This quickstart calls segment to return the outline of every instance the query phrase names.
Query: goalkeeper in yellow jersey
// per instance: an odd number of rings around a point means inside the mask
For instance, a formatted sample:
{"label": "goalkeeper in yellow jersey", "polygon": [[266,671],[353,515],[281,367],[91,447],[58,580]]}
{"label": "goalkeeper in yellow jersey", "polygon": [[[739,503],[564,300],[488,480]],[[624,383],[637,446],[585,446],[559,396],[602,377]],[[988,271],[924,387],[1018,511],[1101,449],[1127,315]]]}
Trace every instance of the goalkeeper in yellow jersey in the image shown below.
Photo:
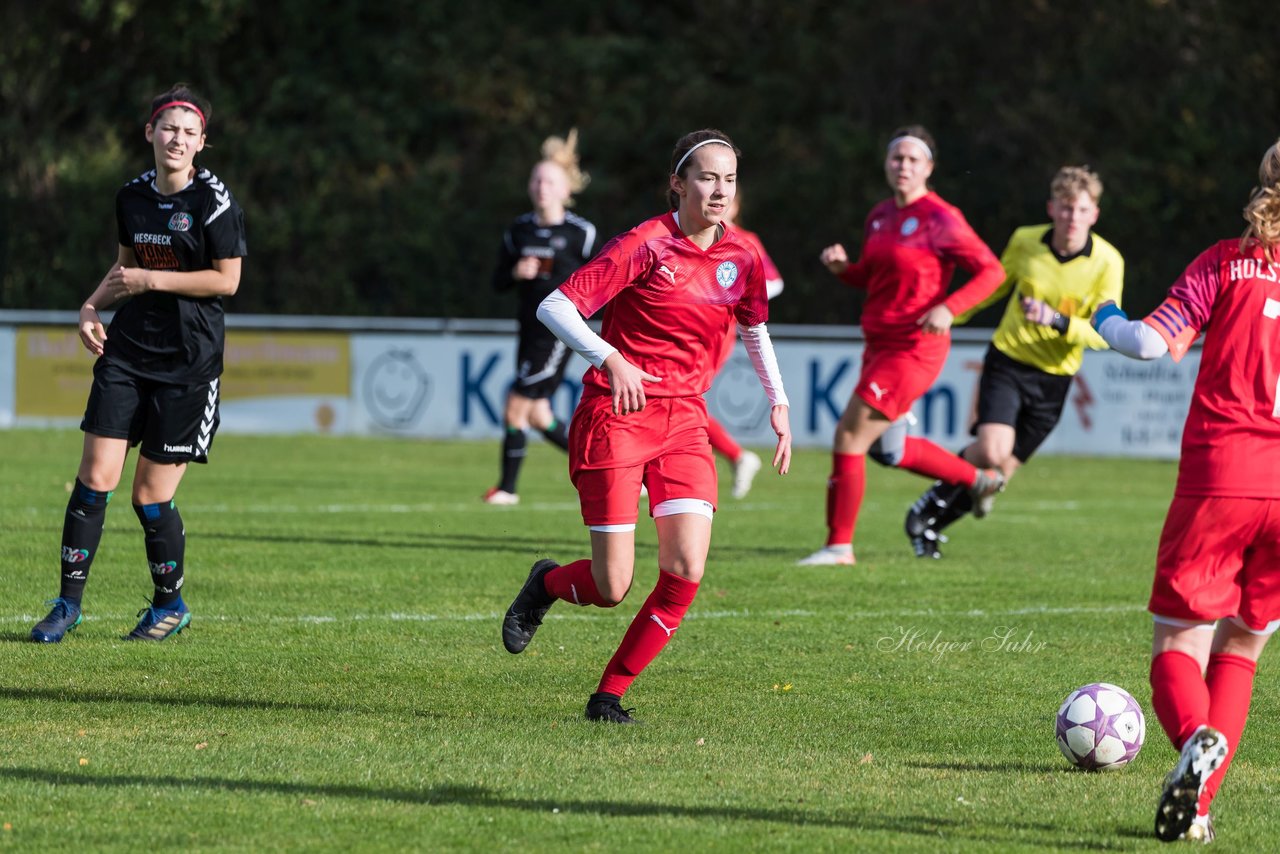
{"label": "goalkeeper in yellow jersey", "polygon": [[[1106,343],[1089,323],[1095,309],[1111,299],[1120,304],[1124,259],[1112,245],[1091,231],[1099,216],[1100,178],[1086,167],[1065,166],[1052,179],[1047,207],[1051,223],[1017,228],[1000,258],[1007,275],[995,294],[955,320],[958,324],[997,300],[1008,297],[1007,308],[986,352],[979,390],[974,440],[960,454],[977,468],[1000,468],[1007,482],[1045,440],[1059,420],[1075,373],[1080,369],[1084,349],[1106,349]],[[918,557],[941,558],[942,530],[970,511],[979,519],[991,512],[994,494],[975,503],[967,490],[938,481],[910,507],[904,526]]]}

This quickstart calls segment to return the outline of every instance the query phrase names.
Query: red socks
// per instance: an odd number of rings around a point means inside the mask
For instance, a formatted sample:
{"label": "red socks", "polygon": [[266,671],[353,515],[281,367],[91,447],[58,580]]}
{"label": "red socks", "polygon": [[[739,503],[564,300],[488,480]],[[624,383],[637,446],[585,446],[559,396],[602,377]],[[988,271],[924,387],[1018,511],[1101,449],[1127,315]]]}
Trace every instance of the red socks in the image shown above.
{"label": "red socks", "polygon": [[608,602],[601,597],[591,572],[591,559],[582,559],[549,571],[544,577],[544,586],[548,594],[570,603],[582,606],[591,605],[607,608],[615,607],[616,603]]}
{"label": "red socks", "polygon": [[827,524],[829,531],[826,545],[847,545],[852,543],[857,517],[865,491],[865,455],[834,452],[832,471],[828,481],[827,500]]}
{"label": "red socks", "polygon": [[1208,812],[1210,802],[1216,793],[1236,752],[1245,727],[1252,695],[1257,662],[1242,656],[1226,654],[1214,654],[1210,656],[1205,678],[1209,695],[1209,724],[1223,733],[1228,742],[1229,752],[1225,762],[1208,780],[1199,803],[1199,812],[1203,814]]}
{"label": "red socks", "polygon": [[732,462],[736,462],[742,454],[742,448],[732,437],[724,427],[714,418],[708,417],[708,432],[710,443],[714,451],[726,457]]}
{"label": "red socks", "polygon": [[970,487],[975,484],[978,469],[969,462],[926,439],[908,436],[905,440],[904,452],[898,467],[936,480]]}
{"label": "red socks", "polygon": [[1210,723],[1210,693],[1195,659],[1183,652],[1167,651],[1155,656],[1151,663],[1150,678],[1152,689],[1152,704],[1159,722],[1176,750],[1180,752],[1183,746],[1199,726]]}
{"label": "red socks", "polygon": [[641,671],[659,654],[674,633],[695,597],[699,584],[666,571],[660,571],[657,584],[629,627],[618,649],[606,667],[597,691],[621,697]]}

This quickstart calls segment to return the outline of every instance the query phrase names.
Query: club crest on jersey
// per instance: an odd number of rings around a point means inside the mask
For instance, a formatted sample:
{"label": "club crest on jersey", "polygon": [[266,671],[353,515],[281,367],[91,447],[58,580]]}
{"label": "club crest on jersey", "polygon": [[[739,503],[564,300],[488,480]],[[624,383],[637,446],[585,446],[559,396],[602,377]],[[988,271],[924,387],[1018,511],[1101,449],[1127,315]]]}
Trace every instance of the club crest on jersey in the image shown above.
{"label": "club crest on jersey", "polygon": [[168,223],[168,227],[170,231],[186,232],[190,230],[192,223],[192,218],[187,212],[177,212],[172,215]]}
{"label": "club crest on jersey", "polygon": [[916,232],[919,226],[919,222],[917,218],[913,216],[908,218],[901,224],[900,232],[902,236],[908,236]]}
{"label": "club crest on jersey", "polygon": [[731,261],[725,261],[719,265],[716,271],[716,279],[719,285],[724,289],[728,289],[735,283],[738,276],[738,269],[736,264]]}

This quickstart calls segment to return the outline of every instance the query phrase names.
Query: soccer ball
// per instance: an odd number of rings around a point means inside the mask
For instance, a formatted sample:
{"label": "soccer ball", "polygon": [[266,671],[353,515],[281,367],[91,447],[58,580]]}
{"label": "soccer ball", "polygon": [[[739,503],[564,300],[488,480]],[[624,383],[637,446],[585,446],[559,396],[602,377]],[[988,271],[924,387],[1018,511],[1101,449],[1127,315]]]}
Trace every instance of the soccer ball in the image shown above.
{"label": "soccer ball", "polygon": [[1112,770],[1121,768],[1137,756],[1145,739],[1145,719],[1142,709],[1132,696],[1123,689],[1108,683],[1092,683],[1073,691],[1061,705],[1056,718],[1056,736],[1059,749],[1070,762],[1084,770]]}

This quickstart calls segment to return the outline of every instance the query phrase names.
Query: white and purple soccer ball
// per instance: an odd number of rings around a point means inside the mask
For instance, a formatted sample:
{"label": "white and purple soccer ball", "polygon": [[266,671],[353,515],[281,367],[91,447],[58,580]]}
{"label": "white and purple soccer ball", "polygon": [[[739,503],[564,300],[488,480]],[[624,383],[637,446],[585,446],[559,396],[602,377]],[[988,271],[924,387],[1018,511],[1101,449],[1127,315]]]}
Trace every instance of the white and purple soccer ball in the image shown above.
{"label": "white and purple soccer ball", "polygon": [[1070,762],[1084,770],[1112,770],[1121,768],[1137,756],[1145,739],[1145,719],[1141,707],[1127,691],[1110,683],[1092,683],[1073,691],[1061,705],[1056,717],[1056,735],[1059,749]]}

